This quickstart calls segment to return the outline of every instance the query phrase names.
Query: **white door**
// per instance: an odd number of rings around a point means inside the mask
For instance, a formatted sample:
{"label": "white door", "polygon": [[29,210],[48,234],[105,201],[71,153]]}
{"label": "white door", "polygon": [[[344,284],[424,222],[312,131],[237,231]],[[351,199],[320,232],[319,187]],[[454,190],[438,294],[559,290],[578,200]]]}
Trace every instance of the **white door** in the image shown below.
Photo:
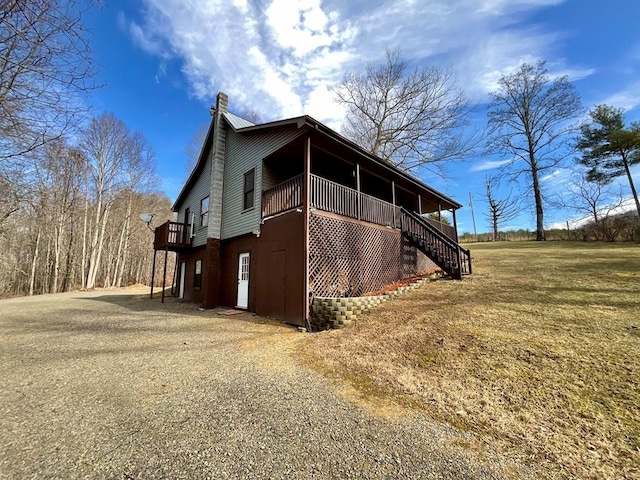
{"label": "white door", "polygon": [[184,298],[185,280],[186,262],[181,262],[180,267],[180,275],[179,290],[179,294],[178,298],[182,299]]}
{"label": "white door", "polygon": [[249,278],[250,253],[242,253],[239,256],[238,279],[237,307],[246,309],[248,306]]}

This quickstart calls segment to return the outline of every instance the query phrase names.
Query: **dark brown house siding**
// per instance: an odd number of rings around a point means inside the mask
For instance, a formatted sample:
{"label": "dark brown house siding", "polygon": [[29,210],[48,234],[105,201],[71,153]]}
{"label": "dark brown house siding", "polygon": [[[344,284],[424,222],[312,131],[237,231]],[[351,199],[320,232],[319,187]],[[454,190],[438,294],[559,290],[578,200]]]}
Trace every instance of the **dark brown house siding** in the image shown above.
{"label": "dark brown house siding", "polygon": [[304,243],[304,214],[295,211],[267,220],[261,227],[261,235],[259,239],[257,256],[259,263],[257,270],[256,287],[256,313],[303,326],[305,318],[304,285],[305,280]]}
{"label": "dark brown house siding", "polygon": [[242,253],[250,253],[249,279],[249,290],[248,311],[256,312],[256,283],[259,260],[256,247],[258,240],[255,235],[250,234],[238,237],[228,240],[222,241],[221,246],[220,305],[231,307],[237,306],[238,278],[238,271],[239,255]]}
{"label": "dark brown house siding", "polygon": [[220,272],[221,259],[220,252],[221,247],[219,239],[207,238],[205,261],[203,261],[203,278],[202,289],[205,294],[203,298],[203,304],[205,308],[213,308],[220,305],[219,298]]}
{"label": "dark brown house siding", "polygon": [[[184,261],[186,269],[185,277],[184,300],[189,302],[198,303],[204,303],[206,288],[206,271],[205,258],[207,254],[206,247],[202,246],[179,254],[178,265],[180,269]],[[203,270],[201,289],[194,289],[195,267],[196,260],[201,260]],[[177,297],[179,293],[180,283],[180,271],[177,272],[176,293]]]}

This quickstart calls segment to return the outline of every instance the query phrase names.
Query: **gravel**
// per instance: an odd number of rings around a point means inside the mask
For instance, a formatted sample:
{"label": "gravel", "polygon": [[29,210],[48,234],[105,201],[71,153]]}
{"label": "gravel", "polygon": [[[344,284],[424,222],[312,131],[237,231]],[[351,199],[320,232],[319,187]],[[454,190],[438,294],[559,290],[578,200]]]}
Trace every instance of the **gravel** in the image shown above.
{"label": "gravel", "polygon": [[415,412],[382,416],[341,394],[338,386],[299,365],[291,351],[307,336],[287,326],[247,314],[224,316],[170,300],[163,305],[137,291],[120,290],[49,295],[0,301],[0,478],[118,478],[122,479],[177,478],[359,478],[488,479],[513,478],[517,470],[489,451],[463,447],[471,442],[465,435]]}

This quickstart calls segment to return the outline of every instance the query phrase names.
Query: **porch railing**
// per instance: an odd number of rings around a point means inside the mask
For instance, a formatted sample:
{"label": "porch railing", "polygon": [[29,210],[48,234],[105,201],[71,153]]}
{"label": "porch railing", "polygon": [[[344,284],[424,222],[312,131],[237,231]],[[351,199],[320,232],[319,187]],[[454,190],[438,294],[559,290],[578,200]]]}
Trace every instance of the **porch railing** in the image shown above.
{"label": "porch railing", "polygon": [[[362,192],[358,201],[358,190],[356,190],[313,174],[310,177],[310,199],[312,208],[365,221],[376,224],[400,228],[400,207]],[[262,217],[264,218],[302,206],[303,202],[303,175],[299,175],[262,192]],[[455,229],[434,220],[424,219],[451,239],[455,242]]]}
{"label": "porch railing", "polygon": [[262,217],[268,217],[298,207],[302,205],[303,179],[304,175],[299,175],[279,184],[270,189],[263,191],[262,196]]}
{"label": "porch railing", "polygon": [[155,228],[154,237],[154,247],[156,250],[166,248],[170,250],[177,248],[185,248],[191,246],[190,229],[189,224],[169,221]]}
{"label": "porch railing", "polygon": [[422,217],[425,221],[454,241],[457,241],[456,235],[456,231],[454,227],[440,222],[434,219],[426,217]]}
{"label": "porch railing", "polygon": [[310,195],[311,207],[325,211],[354,218],[358,218],[358,191],[315,175],[311,175],[311,190]]}
{"label": "porch railing", "polygon": [[[361,193],[360,214],[360,219],[369,222],[389,226],[398,227],[400,226],[396,224],[399,219],[399,207],[395,206],[392,204],[369,195]],[[394,215],[394,209],[396,210]]]}

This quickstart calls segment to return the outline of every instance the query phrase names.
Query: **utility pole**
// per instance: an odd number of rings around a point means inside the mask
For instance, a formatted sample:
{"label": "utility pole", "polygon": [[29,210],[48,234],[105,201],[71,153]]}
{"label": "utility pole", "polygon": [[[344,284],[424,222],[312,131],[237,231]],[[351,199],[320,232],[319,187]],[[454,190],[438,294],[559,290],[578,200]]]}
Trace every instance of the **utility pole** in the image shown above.
{"label": "utility pole", "polygon": [[472,194],[473,193],[469,192],[469,196],[470,202],[469,204],[471,211],[473,226],[475,239],[476,243],[478,240],[476,226],[474,211],[473,206],[472,198]]}

